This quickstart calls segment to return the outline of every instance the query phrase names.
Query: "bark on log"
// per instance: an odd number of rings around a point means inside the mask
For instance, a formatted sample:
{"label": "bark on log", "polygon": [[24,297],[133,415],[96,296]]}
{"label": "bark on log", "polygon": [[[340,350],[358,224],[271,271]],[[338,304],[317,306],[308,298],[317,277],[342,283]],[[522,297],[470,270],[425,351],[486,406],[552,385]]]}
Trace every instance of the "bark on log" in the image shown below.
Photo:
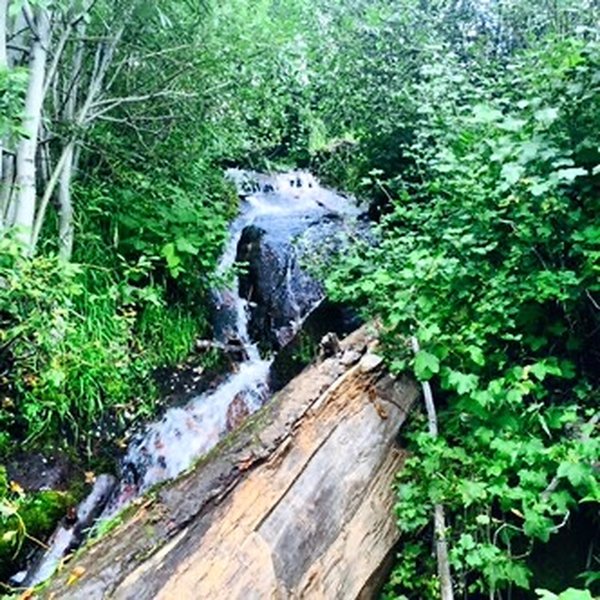
{"label": "bark on log", "polygon": [[399,537],[393,513],[394,495],[391,485],[405,455],[396,443],[397,433],[419,391],[412,382],[395,380],[383,371],[382,362],[368,348],[373,340],[363,328],[342,341],[342,351],[356,352],[357,362],[350,366],[337,355],[307,369],[283,389],[266,407],[182,478],[166,486],[139,507],[127,521],[107,537],[74,558],[42,595],[48,598],[75,599],[226,598],[230,599],[305,598],[341,599],[372,598]]}

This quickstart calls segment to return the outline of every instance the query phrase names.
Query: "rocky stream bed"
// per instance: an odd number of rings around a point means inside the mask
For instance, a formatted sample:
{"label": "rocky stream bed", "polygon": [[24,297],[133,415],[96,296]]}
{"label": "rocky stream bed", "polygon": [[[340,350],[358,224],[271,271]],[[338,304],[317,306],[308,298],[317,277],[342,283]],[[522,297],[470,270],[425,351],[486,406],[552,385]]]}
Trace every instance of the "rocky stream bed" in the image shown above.
{"label": "rocky stream bed", "polygon": [[[371,597],[381,581],[398,536],[392,513],[392,481],[404,457],[396,442],[398,430],[415,398],[417,389],[408,381],[397,382],[386,374],[375,351],[375,332],[360,324],[352,312],[328,302],[311,266],[322,265],[355,237],[363,235],[369,226],[352,201],[324,188],[309,173],[295,172],[270,176],[233,170],[228,174],[238,187],[242,203],[219,267],[225,277],[237,263],[245,265],[228,288],[214,291],[214,342],[232,355],[233,371],[221,382],[168,409],[159,421],[148,424],[133,438],[121,461],[119,476],[99,475],[89,496],[50,539],[48,552],[40,553],[27,572],[20,573],[12,582],[25,588],[44,582],[58,569],[59,573],[39,593],[40,597],[57,598],[339,598]],[[113,531],[75,551],[97,523],[110,523]],[[341,342],[337,339],[355,330]]]}

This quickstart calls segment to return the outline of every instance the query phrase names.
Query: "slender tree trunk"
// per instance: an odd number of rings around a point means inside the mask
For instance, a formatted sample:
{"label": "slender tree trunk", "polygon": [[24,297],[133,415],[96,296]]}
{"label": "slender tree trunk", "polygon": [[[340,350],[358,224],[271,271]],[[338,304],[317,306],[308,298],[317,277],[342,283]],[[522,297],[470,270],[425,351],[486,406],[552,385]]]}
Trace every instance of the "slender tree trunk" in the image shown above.
{"label": "slender tree trunk", "polygon": [[[0,73],[8,68],[6,40],[7,38],[7,20],[8,0],[0,0]],[[5,203],[6,199],[5,195],[6,193],[5,189],[8,184],[5,177],[4,154],[5,140],[0,137],[0,231],[4,228],[5,224],[4,220],[6,208]]]}
{"label": "slender tree trunk", "polygon": [[[434,507],[434,529],[436,553],[438,572],[440,583],[441,600],[453,600],[453,590],[446,535],[445,514],[444,508],[442,504],[436,504]],[[422,386],[424,399],[428,421],[429,434],[434,438],[438,438],[438,426],[437,415],[431,387],[428,381],[423,381]],[[420,349],[417,338],[413,336],[411,340],[412,348],[416,356]]]}
{"label": "slender tree trunk", "polygon": [[7,67],[7,49],[6,45],[7,33],[7,22],[8,0],[0,0],[0,68]]}
{"label": "slender tree trunk", "polygon": [[14,161],[14,157],[4,151],[3,154],[2,179],[0,179],[0,221],[3,228],[9,228],[14,222],[14,205],[11,201],[14,191],[14,180],[15,174]]}
{"label": "slender tree trunk", "polygon": [[38,136],[42,115],[43,94],[47,56],[47,51],[50,35],[49,15],[45,8],[39,8],[37,12],[36,31],[32,32],[32,38],[29,81],[25,104],[23,127],[24,135],[17,150],[16,171],[16,183],[17,187],[15,199],[16,204],[14,225],[18,228],[18,235],[24,246],[25,252],[30,251],[32,230],[34,222],[36,203],[36,155],[38,143]]}
{"label": "slender tree trunk", "polygon": [[59,252],[61,259],[68,261],[71,259],[74,237],[74,230],[73,217],[74,213],[72,201],[71,188],[71,183],[74,164],[74,156],[75,146],[74,142],[70,142],[65,150],[65,158],[64,165],[62,169],[59,184]]}

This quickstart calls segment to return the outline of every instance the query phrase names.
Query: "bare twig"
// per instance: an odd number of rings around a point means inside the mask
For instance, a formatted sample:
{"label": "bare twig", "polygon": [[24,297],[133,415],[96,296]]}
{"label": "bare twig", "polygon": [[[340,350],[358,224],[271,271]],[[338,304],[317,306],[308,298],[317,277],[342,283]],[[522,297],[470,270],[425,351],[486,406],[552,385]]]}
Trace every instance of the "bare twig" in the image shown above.
{"label": "bare twig", "polygon": [[[434,524],[435,542],[438,572],[440,583],[441,600],[453,600],[453,590],[446,535],[445,512],[442,504],[438,503],[434,505]],[[429,432],[432,438],[438,438],[438,426],[437,415],[431,387],[428,381],[422,381],[422,387],[428,422]],[[420,350],[419,341],[414,335],[411,339],[412,350],[416,356]]]}

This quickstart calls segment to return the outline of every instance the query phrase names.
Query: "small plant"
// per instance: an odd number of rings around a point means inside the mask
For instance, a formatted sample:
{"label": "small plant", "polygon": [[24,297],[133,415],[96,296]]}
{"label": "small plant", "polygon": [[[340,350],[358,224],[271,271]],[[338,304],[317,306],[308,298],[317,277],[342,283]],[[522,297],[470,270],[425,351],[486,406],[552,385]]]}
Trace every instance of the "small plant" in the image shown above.
{"label": "small plant", "polygon": [[17,482],[9,481],[4,467],[0,465],[0,577],[4,579],[12,573],[19,561],[29,549],[36,546],[40,548],[44,547],[44,540],[54,529],[58,520],[66,514],[68,508],[73,505],[74,499],[70,493],[50,491],[27,492]]}

